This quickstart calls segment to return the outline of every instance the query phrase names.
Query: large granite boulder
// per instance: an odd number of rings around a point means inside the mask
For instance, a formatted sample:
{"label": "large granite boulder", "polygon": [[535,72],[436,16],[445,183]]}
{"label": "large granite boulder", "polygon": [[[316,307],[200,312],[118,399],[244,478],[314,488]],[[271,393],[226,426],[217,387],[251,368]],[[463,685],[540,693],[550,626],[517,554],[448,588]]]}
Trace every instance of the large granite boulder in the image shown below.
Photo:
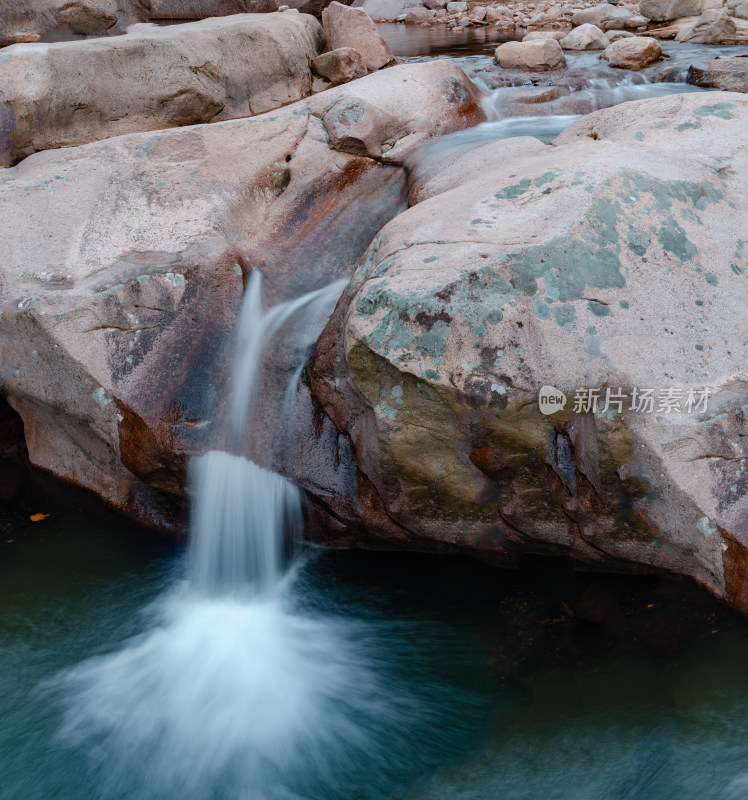
{"label": "large granite boulder", "polygon": [[585,24],[591,24],[604,31],[615,29],[622,29],[626,28],[628,23],[633,16],[631,12],[624,8],[607,3],[603,3],[594,7],[579,9],[573,12],[571,20],[573,26],[579,26]]}
{"label": "large granite boulder", "polygon": [[108,33],[121,33],[127,25],[137,22],[181,20],[196,20],[245,13],[258,13],[275,12],[282,5],[319,17],[330,0],[0,0],[0,47],[23,41],[35,41],[36,37],[54,32],[58,35],[73,34],[98,36]]}
{"label": "large granite boulder", "polygon": [[230,341],[247,273],[260,267],[267,278],[270,303],[297,295],[350,274],[353,260],[367,247],[377,230],[401,208],[406,172],[398,165],[421,141],[484,121],[477,90],[453,62],[398,66],[258,117],[118,137],[74,148],[38,153],[0,174],[0,239],[8,244],[0,264],[0,390],[23,418],[31,463],[93,492],[139,521],[164,527],[178,524],[186,458],[204,446],[206,426],[220,405],[224,346]]}
{"label": "large granite boulder", "polygon": [[675,40],[679,42],[688,42],[692,44],[718,44],[724,40],[735,37],[737,32],[737,25],[727,14],[723,9],[709,9],[704,11],[695,23],[677,34]]}
{"label": "large granite boulder", "polygon": [[582,117],[550,145],[533,144],[522,157],[523,143],[497,142],[491,155],[484,150],[479,171],[449,164],[449,175],[420,185],[419,203],[390,222],[371,243],[309,363],[310,392],[336,432],[321,443],[339,460],[339,485],[326,487],[305,476],[327,538],[341,543],[467,551],[498,562],[512,563],[524,552],[565,555],[576,564],[602,569],[660,570],[689,575],[738,608],[748,611],[748,339],[747,268],[739,208],[746,181],[741,134],[748,118],[748,102],[739,93],[687,94],[627,103]]}
{"label": "large granite boulder", "polygon": [[353,48],[361,54],[368,71],[374,71],[394,61],[392,52],[378,31],[371,17],[361,8],[351,8],[338,2],[331,2],[322,12],[322,22],[328,46],[331,50],[343,47]]}
{"label": "large granite boulder", "polygon": [[584,23],[571,31],[571,32],[558,42],[563,50],[581,51],[582,50],[603,50],[609,45],[610,41],[599,27],[589,23]]}
{"label": "large granite boulder", "polygon": [[127,133],[250,116],[299,100],[312,93],[311,61],[325,46],[321,27],[313,16],[290,13],[267,15],[242,15],[164,27],[147,24],[134,25],[125,36],[56,44],[18,44],[5,49],[0,60],[0,164],[6,167],[37,151],[80,144]]}
{"label": "large granite boulder", "polygon": [[538,72],[555,70],[564,68],[566,64],[562,49],[556,39],[550,38],[518,42],[508,42],[500,45],[496,48],[494,56],[496,62],[503,68],[528,70]]}
{"label": "large granite boulder", "polygon": [[745,93],[748,89],[748,56],[733,56],[731,57],[719,57],[709,61],[704,66],[696,65],[690,65],[686,81],[690,84],[705,87]]}
{"label": "large granite boulder", "polygon": [[601,56],[612,67],[634,70],[642,69],[662,57],[662,48],[659,42],[654,38],[636,36],[623,38],[609,44]]}
{"label": "large granite boulder", "polygon": [[641,14],[653,21],[660,22],[673,20],[684,17],[699,15],[708,9],[721,8],[724,4],[724,0],[641,0],[640,5]]}

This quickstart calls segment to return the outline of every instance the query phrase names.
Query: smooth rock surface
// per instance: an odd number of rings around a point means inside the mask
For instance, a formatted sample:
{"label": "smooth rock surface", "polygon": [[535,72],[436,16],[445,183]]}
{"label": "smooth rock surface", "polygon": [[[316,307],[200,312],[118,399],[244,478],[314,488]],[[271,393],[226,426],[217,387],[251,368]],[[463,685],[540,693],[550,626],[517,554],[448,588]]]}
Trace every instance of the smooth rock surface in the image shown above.
{"label": "smooth rock surface", "polygon": [[55,44],[20,44],[5,49],[0,64],[0,164],[7,167],[32,153],[47,149],[81,144],[122,134],[255,115],[306,97],[313,91],[310,61],[324,49],[323,31],[315,18],[295,12],[269,15],[239,15],[174,26],[134,25],[126,35],[99,39]]}
{"label": "smooth rock surface", "polygon": [[562,49],[555,39],[544,38],[544,39],[519,42],[508,42],[499,46],[495,52],[495,60],[502,67],[528,70],[533,71],[549,71],[563,68],[566,64]]}
{"label": "smooth rock surface", "polygon": [[563,50],[581,51],[586,50],[603,50],[609,45],[610,41],[602,30],[594,25],[586,23],[574,29],[565,37],[560,40],[559,44]]}
{"label": "smooth rock surface", "polygon": [[368,72],[377,70],[393,61],[392,52],[378,31],[375,24],[366,12],[360,8],[352,8],[332,1],[322,13],[322,22],[328,47],[332,50],[342,47],[350,47],[361,53]]}
{"label": "smooth rock surface", "polygon": [[610,44],[600,56],[613,67],[634,70],[638,70],[659,59],[662,54],[662,48],[658,41],[650,37],[637,36],[620,39]]}
{"label": "smooth rock surface", "polygon": [[673,20],[684,17],[698,15],[709,9],[720,8],[724,5],[724,0],[641,0],[640,5],[641,14],[653,21],[659,22]]}
{"label": "smooth rock surface", "polygon": [[625,28],[632,15],[627,9],[612,5],[608,3],[604,3],[593,7],[578,10],[573,13],[571,19],[573,26],[579,26],[585,24],[592,24],[604,31],[612,29],[621,29]]}
{"label": "smooth rock surface", "polygon": [[[737,608],[748,610],[748,448],[744,443],[748,402],[748,314],[744,242],[739,210],[746,179],[742,136],[748,116],[748,103],[741,94],[685,94],[627,103],[583,117],[549,146],[537,144],[527,157],[481,159],[481,172],[454,170],[452,181],[389,223],[375,238],[318,343],[309,366],[311,392],[337,431],[340,483],[335,487],[308,484],[320,519],[328,519],[329,538],[340,543],[466,551],[496,562],[513,563],[524,552],[564,555],[577,564],[600,569],[661,570],[688,575]],[[574,410],[578,388],[627,394],[620,409]],[[706,408],[666,412],[661,399],[699,386],[713,391]],[[550,416],[539,413],[538,396],[545,385],[566,394],[565,407]],[[633,390],[653,390],[655,410],[630,411]]]}
{"label": "smooth rock surface", "polygon": [[424,140],[484,121],[477,90],[451,61],[398,66],[257,117],[119,137],[78,147],[36,154],[0,174],[0,238],[13,244],[0,261],[0,359],[3,391],[23,419],[32,464],[89,490],[136,520],[164,528],[179,525],[187,457],[206,447],[206,422],[214,417],[223,397],[225,344],[232,338],[243,285],[251,268],[261,268],[267,280],[270,304],[349,275],[353,260],[401,206],[406,175],[397,165]]}
{"label": "smooth rock surface", "polygon": [[679,42],[688,42],[692,44],[718,44],[724,40],[735,37],[737,30],[737,25],[727,14],[724,9],[709,9],[703,12],[695,24],[678,33],[674,39]]}

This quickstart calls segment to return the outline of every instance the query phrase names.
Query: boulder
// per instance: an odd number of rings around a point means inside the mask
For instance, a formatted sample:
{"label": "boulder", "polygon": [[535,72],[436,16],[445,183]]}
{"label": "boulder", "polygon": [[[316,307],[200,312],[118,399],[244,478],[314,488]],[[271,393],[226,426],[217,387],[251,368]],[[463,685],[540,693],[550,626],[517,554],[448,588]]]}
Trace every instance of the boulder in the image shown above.
{"label": "boulder", "polygon": [[513,68],[534,71],[550,71],[564,68],[566,64],[562,50],[557,40],[545,38],[543,39],[524,42],[508,42],[499,46],[495,52],[495,61],[504,68]]}
{"label": "boulder", "polygon": [[629,38],[635,35],[631,31],[612,30],[605,34],[609,42],[614,42],[624,38]]}
{"label": "boulder", "polygon": [[424,23],[431,24],[434,22],[434,17],[432,12],[428,9],[424,7],[416,7],[408,10],[405,17],[404,23],[408,25],[419,25]]}
{"label": "boulder", "polygon": [[584,50],[601,50],[606,48],[610,42],[603,31],[594,25],[586,23],[574,29],[565,37],[559,42],[562,49],[567,50],[579,51]]}
{"label": "boulder", "polygon": [[329,49],[349,47],[357,50],[362,55],[368,71],[374,71],[394,61],[391,50],[379,33],[374,22],[363,9],[350,7],[332,1],[322,13],[322,22]]}
{"label": "boulder", "polygon": [[748,0],[728,0],[727,8],[730,16],[741,19],[748,19]]}
{"label": "boulder", "polygon": [[611,67],[634,70],[638,70],[659,59],[662,54],[662,48],[658,41],[650,37],[636,36],[628,38],[624,38],[610,44],[601,55],[602,59],[607,61]]}
{"label": "boulder", "polygon": [[723,9],[708,9],[702,13],[695,24],[681,31],[676,35],[675,40],[679,42],[688,42],[692,44],[718,44],[724,40],[735,37],[737,32],[737,25],[726,13]]}
{"label": "boulder", "polygon": [[0,240],[13,243],[0,262],[0,390],[23,419],[32,464],[95,493],[111,505],[145,523],[164,528],[179,524],[187,457],[206,446],[206,426],[223,399],[224,345],[232,339],[244,283],[251,268],[260,268],[267,277],[271,304],[348,275],[357,254],[364,251],[377,230],[401,208],[406,172],[397,165],[428,138],[483,122],[479,91],[451,61],[397,66],[257,117],[122,136],[82,146],[36,154],[0,174]]}
{"label": "boulder", "polygon": [[568,35],[569,31],[553,30],[555,31],[533,31],[526,34],[522,40],[523,42],[547,39],[553,39],[560,41]]}
{"label": "boulder", "polygon": [[748,85],[748,56],[734,56],[730,57],[721,57],[708,61],[705,66],[690,65],[686,81],[693,85],[735,92],[746,93]]}
{"label": "boulder", "polygon": [[241,15],[173,26],[136,25],[124,36],[54,44],[19,44],[5,49],[0,64],[0,165],[8,166],[39,150],[75,145],[123,134],[254,115],[298,100],[312,93],[311,61],[325,46],[320,24],[312,16],[288,13],[269,15]]}
{"label": "boulder", "polygon": [[312,70],[318,75],[334,84],[340,84],[363,77],[367,74],[366,66],[360,53],[352,48],[342,47],[317,56],[312,62]]}
{"label": "boulder", "polygon": [[433,10],[437,10],[446,8],[448,0],[424,0],[423,4],[425,8]]}
{"label": "boulder", "polygon": [[447,2],[446,9],[449,14],[463,13],[467,13],[467,3],[460,1],[455,1],[451,2]]}
{"label": "boulder", "polygon": [[626,27],[632,16],[631,12],[624,8],[612,5],[608,3],[604,3],[593,7],[577,10],[573,12],[571,20],[573,26],[579,26],[585,24],[592,24],[604,31],[612,29],[622,29]]}
{"label": "boulder", "polygon": [[649,25],[650,20],[645,17],[641,15],[633,15],[626,23],[626,28],[631,29],[635,29]]}
{"label": "boulder", "polygon": [[357,268],[309,362],[309,389],[322,419],[316,425],[336,431],[339,485],[314,485],[314,476],[296,475],[309,489],[322,534],[341,544],[467,552],[496,563],[514,563],[526,552],[562,555],[583,568],[667,572],[690,576],[736,608],[748,611],[748,457],[743,442],[748,404],[746,274],[739,208],[746,178],[741,153],[748,103],[743,95],[692,93],[626,103],[580,118],[548,147],[537,143],[524,159],[518,147],[507,157],[482,158],[479,170],[451,167],[452,180],[383,227]]}
{"label": "boulder", "polygon": [[720,8],[724,5],[724,0],[640,0],[640,11],[642,15],[653,21],[660,22],[673,20],[684,17],[698,15],[709,9]]}
{"label": "boulder", "polygon": [[377,20],[386,20],[393,21],[405,13],[411,8],[422,6],[421,0],[364,0],[361,6],[372,19]]}

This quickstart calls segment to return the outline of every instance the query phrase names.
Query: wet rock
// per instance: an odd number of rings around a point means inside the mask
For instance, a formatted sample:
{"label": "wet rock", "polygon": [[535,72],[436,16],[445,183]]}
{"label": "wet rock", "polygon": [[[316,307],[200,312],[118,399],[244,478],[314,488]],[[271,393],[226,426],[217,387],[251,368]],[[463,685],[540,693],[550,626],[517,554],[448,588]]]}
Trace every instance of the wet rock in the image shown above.
{"label": "wet rock", "polygon": [[574,29],[565,37],[560,41],[560,45],[563,50],[571,50],[575,51],[586,50],[604,50],[610,43],[604,32],[599,28],[589,23],[585,23]]}
{"label": "wet rock", "polygon": [[374,22],[363,9],[349,7],[333,1],[322,13],[322,22],[329,49],[350,47],[361,53],[368,72],[377,70],[393,61],[392,52],[378,31]]}
{"label": "wet rock", "polygon": [[499,46],[495,52],[495,60],[501,67],[537,71],[545,71],[562,69],[566,64],[562,50],[558,42],[553,39],[545,39],[522,42],[508,42]]}
{"label": "wet rock", "polygon": [[[363,252],[376,232],[399,208],[406,178],[397,164],[427,138],[484,121],[479,92],[451,61],[397,66],[263,115],[212,124],[123,136],[87,145],[37,154],[0,173],[0,196],[4,198],[0,238],[14,243],[0,263],[0,360],[8,402],[22,416],[32,464],[95,493],[111,505],[146,524],[167,529],[180,523],[187,458],[206,447],[207,425],[223,403],[224,346],[232,337],[244,284],[252,267],[263,269],[273,303],[348,275],[354,255]],[[381,113],[390,123],[379,130],[386,140],[373,140],[370,121]]]}
{"label": "wet rock", "polygon": [[699,15],[708,9],[721,8],[724,4],[724,0],[640,0],[640,11],[642,15],[653,21],[660,22],[673,20],[684,17]]}
{"label": "wet rock", "polygon": [[734,92],[746,92],[748,85],[748,56],[734,56],[725,58],[720,57],[709,61],[704,67],[693,65],[689,67],[687,82],[694,85]]}
{"label": "wet rock", "polygon": [[709,9],[703,12],[695,24],[679,32],[674,39],[679,42],[688,42],[692,44],[718,44],[724,40],[735,37],[737,32],[737,25],[726,13],[723,9]]}
{"label": "wet rock", "polygon": [[604,31],[612,29],[622,29],[626,27],[632,16],[631,12],[624,8],[614,6],[608,3],[604,3],[593,7],[574,11],[571,20],[573,26],[579,26],[585,24],[591,24]]}
{"label": "wet rock", "polygon": [[[452,547],[511,564],[522,552],[561,554],[586,567],[666,571],[691,577],[737,608],[748,611],[748,453],[743,444],[748,396],[744,254],[739,214],[744,178],[741,172],[742,131],[748,118],[748,104],[741,94],[700,95],[693,93],[627,103],[582,117],[550,145],[539,144],[523,158],[520,143],[506,156],[482,157],[479,170],[446,165],[450,177],[441,187],[422,175],[415,205],[380,230],[359,265],[309,363],[310,392],[348,449],[340,451],[340,472],[349,475],[346,494],[318,485],[310,489],[315,506],[353,541],[439,549]],[[538,397],[543,386],[559,389],[568,401],[552,415],[541,414]],[[603,396],[625,395],[620,409],[577,405],[589,395],[586,387],[598,388]],[[686,409],[687,390],[707,386],[712,393],[707,407]],[[652,412],[630,409],[634,391],[647,388],[656,399]],[[671,387],[682,400],[677,411],[666,411]],[[296,475],[309,488],[313,478]]]}
{"label": "wet rock", "polygon": [[52,44],[16,45],[5,50],[0,65],[0,164],[6,167],[37,151],[80,144],[128,133],[223,120],[261,113],[308,96],[312,90],[311,60],[325,47],[320,25],[312,16],[296,14],[242,15],[174,26],[136,25],[126,35],[95,40]]}
{"label": "wet rock", "polygon": [[634,70],[638,70],[659,59],[662,54],[662,48],[658,41],[650,37],[636,36],[628,38],[624,38],[610,44],[600,56],[613,67]]}
{"label": "wet rock", "polygon": [[318,56],[312,60],[312,69],[318,75],[334,84],[340,84],[363,77],[367,74],[366,66],[360,53],[353,48],[341,47]]}

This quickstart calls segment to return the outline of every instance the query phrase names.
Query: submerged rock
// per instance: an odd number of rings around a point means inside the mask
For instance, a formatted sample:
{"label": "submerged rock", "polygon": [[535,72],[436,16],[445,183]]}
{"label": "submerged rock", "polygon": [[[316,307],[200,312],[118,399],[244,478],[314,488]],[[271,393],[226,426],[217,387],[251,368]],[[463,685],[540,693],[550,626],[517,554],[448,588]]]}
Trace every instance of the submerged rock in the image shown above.
{"label": "submerged rock", "polygon": [[[376,232],[397,211],[404,188],[404,171],[396,167],[421,141],[483,121],[476,89],[453,62],[438,62],[395,67],[258,117],[118,137],[78,147],[36,154],[0,174],[0,238],[13,244],[0,263],[0,359],[4,393],[23,419],[32,464],[96,493],[111,505],[141,521],[165,528],[178,524],[188,456],[206,446],[206,426],[222,401],[224,345],[231,336],[248,271],[258,266],[265,273],[272,303],[344,277]],[[375,129],[369,122],[381,116],[387,123]]]}
{"label": "submerged rock", "polygon": [[255,115],[306,97],[312,92],[311,60],[324,49],[324,37],[319,23],[309,15],[287,13],[271,15],[243,15],[165,27],[143,24],[133,26],[127,35],[81,42],[17,45],[6,49],[0,63],[0,165],[8,166],[39,150],[82,144],[122,134]]}
{"label": "submerged rock", "polygon": [[612,66],[625,69],[638,70],[652,63],[660,58],[662,54],[662,48],[658,41],[650,37],[637,36],[623,38],[609,44],[600,57]]}
{"label": "submerged rock", "polygon": [[734,56],[725,58],[721,57],[711,60],[703,67],[691,65],[688,72],[687,80],[689,84],[711,88],[721,89],[734,92],[746,92],[748,85],[748,56]]}
{"label": "submerged rock", "polygon": [[[548,146],[536,142],[523,158],[521,142],[496,143],[493,157],[482,156],[480,170],[469,169],[471,153],[450,163],[448,180],[423,181],[414,206],[391,222],[375,237],[319,342],[309,365],[311,393],[337,431],[338,486],[323,486],[311,476],[296,475],[310,489],[324,530],[335,540],[403,547],[468,550],[493,560],[511,562],[524,552],[562,553],[578,564],[605,569],[664,570],[691,576],[739,609],[748,610],[748,451],[743,443],[748,429],[746,263],[739,208],[746,178],[739,151],[748,105],[742,94],[686,94],[628,103],[583,117]],[[540,413],[542,395],[567,400]],[[707,404],[687,405],[699,389]]]}

